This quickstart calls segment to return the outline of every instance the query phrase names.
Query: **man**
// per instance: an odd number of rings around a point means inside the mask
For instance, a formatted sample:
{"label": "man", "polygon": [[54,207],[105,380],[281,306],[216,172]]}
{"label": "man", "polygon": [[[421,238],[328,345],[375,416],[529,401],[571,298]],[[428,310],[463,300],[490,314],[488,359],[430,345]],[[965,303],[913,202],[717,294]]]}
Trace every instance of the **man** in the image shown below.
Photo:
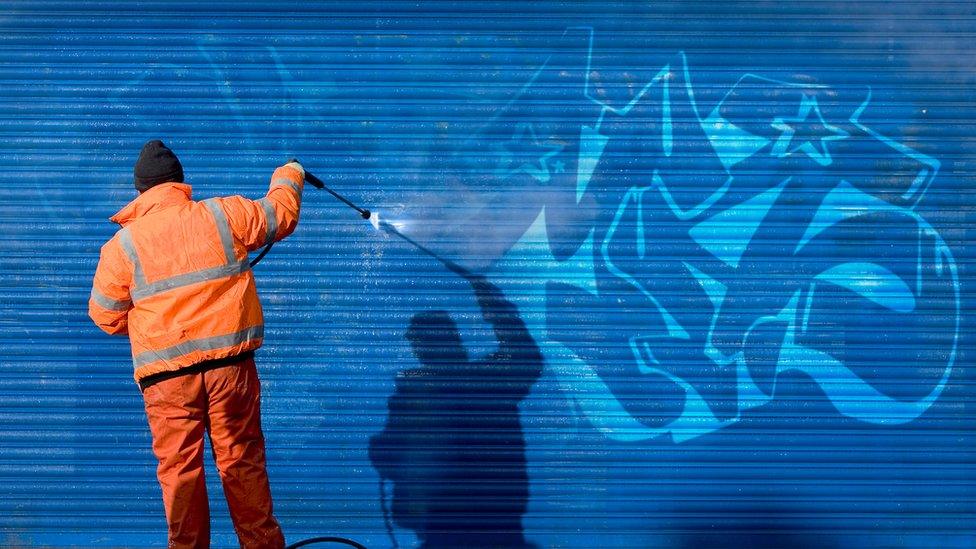
{"label": "man", "polygon": [[292,233],[298,222],[305,170],[295,161],[275,170],[267,196],[255,202],[238,196],[192,201],[190,186],[184,183],[182,166],[175,154],[159,140],[146,142],[134,167],[134,184],[140,195],[110,219],[123,227],[102,248],[89,303],[89,315],[108,334],[129,336],[136,379],[143,393],[168,523],[169,548],[209,547],[209,509],[203,470],[204,431],[208,432],[233,522],[242,548],[283,548],[285,539],[273,514],[260,421],[260,388],[252,353],[263,341],[263,318],[247,253]]}

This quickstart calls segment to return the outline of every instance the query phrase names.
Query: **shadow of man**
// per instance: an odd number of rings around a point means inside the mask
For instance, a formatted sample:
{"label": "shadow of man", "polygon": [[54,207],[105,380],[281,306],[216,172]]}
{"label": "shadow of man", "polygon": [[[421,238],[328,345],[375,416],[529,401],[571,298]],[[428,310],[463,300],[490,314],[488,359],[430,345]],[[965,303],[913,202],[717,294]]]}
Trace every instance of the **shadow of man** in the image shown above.
{"label": "shadow of man", "polygon": [[500,289],[482,277],[465,274],[473,288],[485,321],[492,325],[498,344],[497,350],[480,360],[470,360],[455,323],[446,311],[427,311],[413,316],[406,335],[421,366],[398,373],[394,393],[388,400],[389,416],[384,430],[370,439],[369,458],[382,478],[393,481],[392,518],[397,525],[416,531],[423,548],[535,548],[524,538],[521,521],[527,505],[528,491],[525,446],[518,407],[542,372],[542,355],[513,304],[506,299]]}

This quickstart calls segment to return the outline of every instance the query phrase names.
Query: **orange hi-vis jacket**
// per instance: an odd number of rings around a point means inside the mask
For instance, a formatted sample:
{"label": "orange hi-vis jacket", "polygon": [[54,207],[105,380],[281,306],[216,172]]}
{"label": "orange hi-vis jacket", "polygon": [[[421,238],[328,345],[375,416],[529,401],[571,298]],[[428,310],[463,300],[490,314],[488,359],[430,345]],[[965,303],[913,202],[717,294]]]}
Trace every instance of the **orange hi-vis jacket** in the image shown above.
{"label": "orange hi-vis jacket", "polygon": [[190,186],[182,183],[163,183],[148,189],[110,219],[123,227],[102,247],[89,303],[89,315],[100,328],[110,334],[129,335],[137,382],[151,375],[176,371],[204,361],[226,358],[259,348],[264,338],[263,316],[247,254],[274,238],[275,242],[291,234],[298,223],[304,179],[302,172],[288,165],[275,170],[267,197],[254,201],[237,196],[192,201]]}

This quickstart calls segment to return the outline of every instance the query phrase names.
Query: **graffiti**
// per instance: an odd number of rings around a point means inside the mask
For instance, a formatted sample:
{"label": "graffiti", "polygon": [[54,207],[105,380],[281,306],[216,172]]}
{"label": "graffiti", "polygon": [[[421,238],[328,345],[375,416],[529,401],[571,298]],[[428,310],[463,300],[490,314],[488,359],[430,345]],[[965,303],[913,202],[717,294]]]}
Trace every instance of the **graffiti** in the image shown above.
{"label": "graffiti", "polygon": [[[545,183],[550,180],[550,171],[549,160],[560,152],[562,147],[555,145],[540,144],[536,136],[531,123],[521,123],[516,126],[516,131],[511,140],[501,144],[498,148],[502,159],[496,171],[497,175],[506,178],[522,170],[540,182]],[[565,168],[562,161],[557,161],[553,169],[561,174]]]}
{"label": "graffiti", "polygon": [[[783,133],[777,138],[770,154],[778,158],[782,158],[794,153],[802,152],[822,166],[828,166],[833,162],[827,146],[828,141],[840,140],[849,137],[849,133],[826,123],[818,107],[816,97],[803,94],[797,117],[791,118],[776,117],[771,124],[773,128]],[[819,127],[825,131],[819,139],[796,139],[796,126],[805,122],[810,118],[811,113],[815,113],[820,122]],[[820,145],[816,146],[815,141],[819,141]]]}
{"label": "graffiti", "polygon": [[[940,169],[940,162],[888,137],[860,121],[872,98],[868,89],[859,98],[822,84],[785,82],[745,74],[705,117],[696,102],[689,64],[683,53],[663,68],[622,107],[603,102],[592,87],[592,30],[570,29],[568,39],[589,40],[584,60],[554,54],[505,110],[483,129],[484,134],[511,132],[525,154],[516,157],[510,148],[492,158],[500,187],[512,188],[530,178],[549,184],[542,212],[506,254],[493,265],[490,275],[519,306],[554,375],[581,415],[612,440],[633,441],[668,435],[677,443],[735,424],[750,410],[777,399],[784,378],[811,381],[840,415],[875,424],[902,424],[918,418],[941,394],[953,368],[959,329],[959,283],[953,255],[939,233],[915,209]],[[536,89],[572,89],[576,104],[573,120],[531,124],[522,120],[534,108]],[[584,235],[566,222],[587,204],[594,211]],[[943,364],[937,373],[918,365],[926,361]],[[911,390],[896,381],[912,378]]]}

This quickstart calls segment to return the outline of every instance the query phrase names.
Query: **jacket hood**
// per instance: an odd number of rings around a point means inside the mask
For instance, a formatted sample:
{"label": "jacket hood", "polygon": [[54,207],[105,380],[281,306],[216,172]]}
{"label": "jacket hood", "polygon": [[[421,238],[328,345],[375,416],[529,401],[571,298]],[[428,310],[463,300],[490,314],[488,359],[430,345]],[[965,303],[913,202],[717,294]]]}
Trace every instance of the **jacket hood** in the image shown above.
{"label": "jacket hood", "polygon": [[123,227],[138,218],[155,211],[187,202],[191,200],[192,189],[190,185],[184,183],[170,182],[156,185],[145,191],[109,219]]}

